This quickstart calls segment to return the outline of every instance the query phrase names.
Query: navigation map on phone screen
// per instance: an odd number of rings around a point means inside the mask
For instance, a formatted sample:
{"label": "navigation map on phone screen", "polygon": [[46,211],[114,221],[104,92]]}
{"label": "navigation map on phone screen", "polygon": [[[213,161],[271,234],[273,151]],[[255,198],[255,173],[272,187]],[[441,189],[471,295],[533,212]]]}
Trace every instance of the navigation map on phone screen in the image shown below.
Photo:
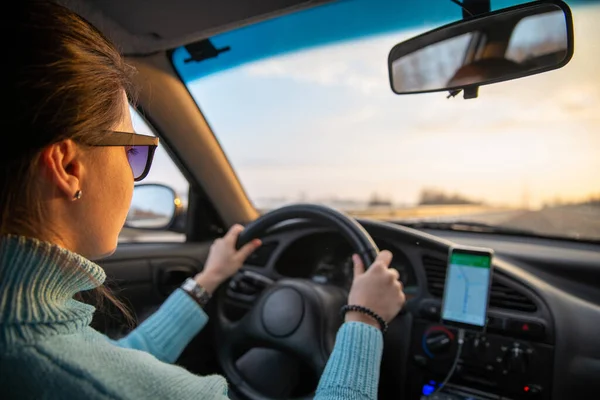
{"label": "navigation map on phone screen", "polygon": [[486,323],[491,274],[491,253],[480,252],[458,249],[454,249],[450,254],[445,286],[442,313],[442,319],[446,322],[454,322],[460,324],[472,325],[483,328]]}

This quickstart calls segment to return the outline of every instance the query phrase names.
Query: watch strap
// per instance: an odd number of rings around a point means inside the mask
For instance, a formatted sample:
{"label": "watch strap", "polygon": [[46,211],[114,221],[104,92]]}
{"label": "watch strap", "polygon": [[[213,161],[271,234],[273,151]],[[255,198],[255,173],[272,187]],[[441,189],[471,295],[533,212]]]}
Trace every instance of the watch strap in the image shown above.
{"label": "watch strap", "polygon": [[185,291],[189,295],[202,307],[203,307],[207,304],[211,297],[211,294],[204,288],[200,285],[192,278],[187,278],[185,282],[182,284],[181,289]]}

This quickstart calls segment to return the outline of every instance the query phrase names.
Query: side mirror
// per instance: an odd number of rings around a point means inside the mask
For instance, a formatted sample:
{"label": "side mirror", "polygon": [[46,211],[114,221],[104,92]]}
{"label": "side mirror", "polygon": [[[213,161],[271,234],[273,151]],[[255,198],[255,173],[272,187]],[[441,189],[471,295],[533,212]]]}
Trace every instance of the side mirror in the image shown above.
{"label": "side mirror", "polygon": [[511,80],[560,68],[567,64],[572,57],[574,48],[572,15],[568,6],[562,1],[550,2],[535,1],[489,13],[441,27],[394,46],[388,56],[388,67],[392,91],[397,94],[405,94],[446,91],[455,96],[461,89],[465,89],[465,98],[476,97],[479,86]]}
{"label": "side mirror", "polygon": [[171,230],[174,226],[178,216],[182,213],[182,202],[173,189],[167,186],[159,184],[139,184],[134,187],[133,197],[128,215],[124,226],[128,228],[151,230]]}

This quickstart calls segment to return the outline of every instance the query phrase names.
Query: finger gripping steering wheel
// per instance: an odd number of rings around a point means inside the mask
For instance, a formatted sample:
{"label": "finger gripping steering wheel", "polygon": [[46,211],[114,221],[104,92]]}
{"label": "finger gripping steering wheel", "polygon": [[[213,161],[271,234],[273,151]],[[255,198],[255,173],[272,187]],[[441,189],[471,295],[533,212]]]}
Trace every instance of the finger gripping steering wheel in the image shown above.
{"label": "finger gripping steering wheel", "polygon": [[[342,323],[339,313],[340,306],[346,304],[348,292],[337,286],[319,284],[307,279],[282,279],[264,290],[253,304],[251,309],[238,321],[233,322],[226,317],[224,305],[227,296],[223,288],[218,291],[216,304],[217,310],[216,332],[217,356],[225,374],[235,390],[245,397],[252,400],[271,400],[277,397],[282,397],[282,393],[267,393],[250,385],[236,364],[236,360],[247,350],[255,347],[276,349],[302,361],[307,365],[320,377],[334,345],[336,333]],[[343,236],[361,258],[366,268],[372,264],[379,251],[376,244],[366,231],[356,220],[341,212],[325,206],[310,204],[297,204],[287,206],[268,212],[248,225],[238,238],[238,249],[255,238],[259,238],[268,233],[269,229],[282,222],[297,219],[307,220],[316,225],[331,228]]]}

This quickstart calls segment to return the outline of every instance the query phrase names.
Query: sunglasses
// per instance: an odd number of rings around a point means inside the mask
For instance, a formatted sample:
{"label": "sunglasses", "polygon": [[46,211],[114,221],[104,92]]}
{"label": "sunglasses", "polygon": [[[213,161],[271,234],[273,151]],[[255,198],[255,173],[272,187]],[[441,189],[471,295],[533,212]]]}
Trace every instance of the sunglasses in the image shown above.
{"label": "sunglasses", "polygon": [[93,143],[85,143],[91,146],[121,146],[125,147],[128,161],[134,176],[134,181],[138,182],[144,179],[149,173],[155,151],[159,143],[159,138],[150,136],[127,132],[111,131],[100,138],[94,140]]}

